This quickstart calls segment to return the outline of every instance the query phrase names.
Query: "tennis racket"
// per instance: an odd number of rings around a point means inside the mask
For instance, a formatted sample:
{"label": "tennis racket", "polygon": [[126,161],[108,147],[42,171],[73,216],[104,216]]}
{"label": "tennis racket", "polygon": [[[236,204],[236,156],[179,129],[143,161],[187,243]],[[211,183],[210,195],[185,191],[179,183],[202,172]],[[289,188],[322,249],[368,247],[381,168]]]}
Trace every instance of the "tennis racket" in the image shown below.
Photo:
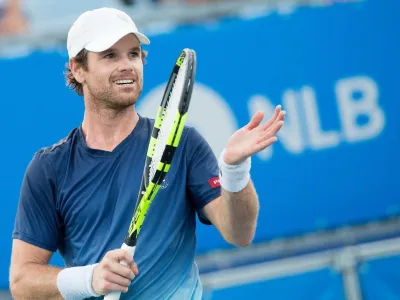
{"label": "tennis racket", "polygon": [[[184,127],[187,115],[194,83],[196,70],[196,54],[194,50],[190,49],[183,49],[175,63],[164,93],[161,103],[156,116],[150,140],[148,147],[146,160],[142,176],[140,189],[133,217],[125,240],[121,248],[127,250],[133,257],[134,255],[137,241],[146,215],[165,177],[169,170],[175,152],[179,144]],[[112,292],[104,297],[105,300],[116,300],[120,298],[120,292]],[[122,264],[127,265],[125,261],[121,261]]]}

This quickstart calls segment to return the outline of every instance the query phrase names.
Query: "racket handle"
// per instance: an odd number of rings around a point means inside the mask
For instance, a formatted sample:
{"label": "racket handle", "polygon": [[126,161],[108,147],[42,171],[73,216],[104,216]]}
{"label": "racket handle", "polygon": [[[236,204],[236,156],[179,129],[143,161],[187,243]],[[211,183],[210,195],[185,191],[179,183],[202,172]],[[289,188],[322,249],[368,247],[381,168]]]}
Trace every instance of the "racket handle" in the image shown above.
{"label": "racket handle", "polygon": [[[106,295],[105,294],[104,300],[119,300],[120,298],[121,292],[117,291],[113,292],[112,292]],[[121,249],[127,250],[132,257],[134,256],[134,251],[135,253],[136,246],[130,247],[132,246],[129,246],[124,243],[121,247]],[[127,264],[123,259],[120,263],[126,266],[127,266]]]}

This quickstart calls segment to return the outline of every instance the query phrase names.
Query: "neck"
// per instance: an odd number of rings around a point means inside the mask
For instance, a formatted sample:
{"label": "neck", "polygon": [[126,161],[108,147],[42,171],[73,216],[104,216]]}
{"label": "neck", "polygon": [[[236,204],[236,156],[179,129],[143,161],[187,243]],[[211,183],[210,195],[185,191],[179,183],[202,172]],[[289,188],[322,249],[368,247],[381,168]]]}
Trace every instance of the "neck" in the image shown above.
{"label": "neck", "polygon": [[121,143],[134,129],[139,119],[139,117],[133,105],[126,108],[119,110],[109,108],[95,109],[88,107],[85,108],[84,118],[82,125],[82,130],[88,147],[106,151],[111,151]]}

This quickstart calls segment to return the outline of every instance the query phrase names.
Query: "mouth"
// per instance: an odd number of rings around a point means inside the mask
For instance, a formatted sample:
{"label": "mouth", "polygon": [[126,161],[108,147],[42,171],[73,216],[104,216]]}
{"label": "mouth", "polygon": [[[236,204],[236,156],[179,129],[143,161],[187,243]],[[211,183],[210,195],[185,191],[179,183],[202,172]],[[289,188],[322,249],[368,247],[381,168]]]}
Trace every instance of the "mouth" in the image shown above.
{"label": "mouth", "polygon": [[134,82],[134,80],[130,79],[125,79],[121,80],[116,80],[112,82],[120,86],[132,86]]}

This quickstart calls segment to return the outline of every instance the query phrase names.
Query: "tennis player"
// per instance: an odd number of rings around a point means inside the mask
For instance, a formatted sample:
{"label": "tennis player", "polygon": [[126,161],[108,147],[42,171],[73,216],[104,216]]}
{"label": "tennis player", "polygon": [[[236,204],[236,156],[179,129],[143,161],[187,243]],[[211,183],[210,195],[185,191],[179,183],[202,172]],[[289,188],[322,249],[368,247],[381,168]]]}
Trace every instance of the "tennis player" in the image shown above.
{"label": "tennis player", "polygon": [[[134,209],[153,121],[137,114],[135,104],[141,94],[143,82],[143,63],[146,55],[142,48],[142,44],[149,44],[149,39],[139,31],[128,15],[115,9],[102,8],[83,13],[70,28],[67,45],[70,60],[66,75],[68,83],[78,94],[83,95],[85,109],[82,123],[60,142],[36,152],[27,169],[23,180],[13,234],[13,244],[10,274],[11,293],[15,299],[81,299],[101,296],[113,291],[122,291],[121,299],[201,299],[202,289],[198,269],[194,261],[196,245],[196,214],[203,223],[214,225],[227,242],[242,247],[249,245],[254,237],[259,207],[257,194],[250,178],[251,156],[274,143],[276,134],[282,126],[285,112],[278,106],[268,122],[261,124],[264,117],[263,112],[257,112],[246,126],[237,131],[227,142],[226,147],[219,157],[215,157],[209,145],[194,127],[186,127],[166,181],[149,210],[136,248],[135,261],[120,247],[130,223]],[[54,268],[48,263],[57,249],[63,257],[67,268]],[[129,266],[120,265],[120,260],[125,260]]]}

